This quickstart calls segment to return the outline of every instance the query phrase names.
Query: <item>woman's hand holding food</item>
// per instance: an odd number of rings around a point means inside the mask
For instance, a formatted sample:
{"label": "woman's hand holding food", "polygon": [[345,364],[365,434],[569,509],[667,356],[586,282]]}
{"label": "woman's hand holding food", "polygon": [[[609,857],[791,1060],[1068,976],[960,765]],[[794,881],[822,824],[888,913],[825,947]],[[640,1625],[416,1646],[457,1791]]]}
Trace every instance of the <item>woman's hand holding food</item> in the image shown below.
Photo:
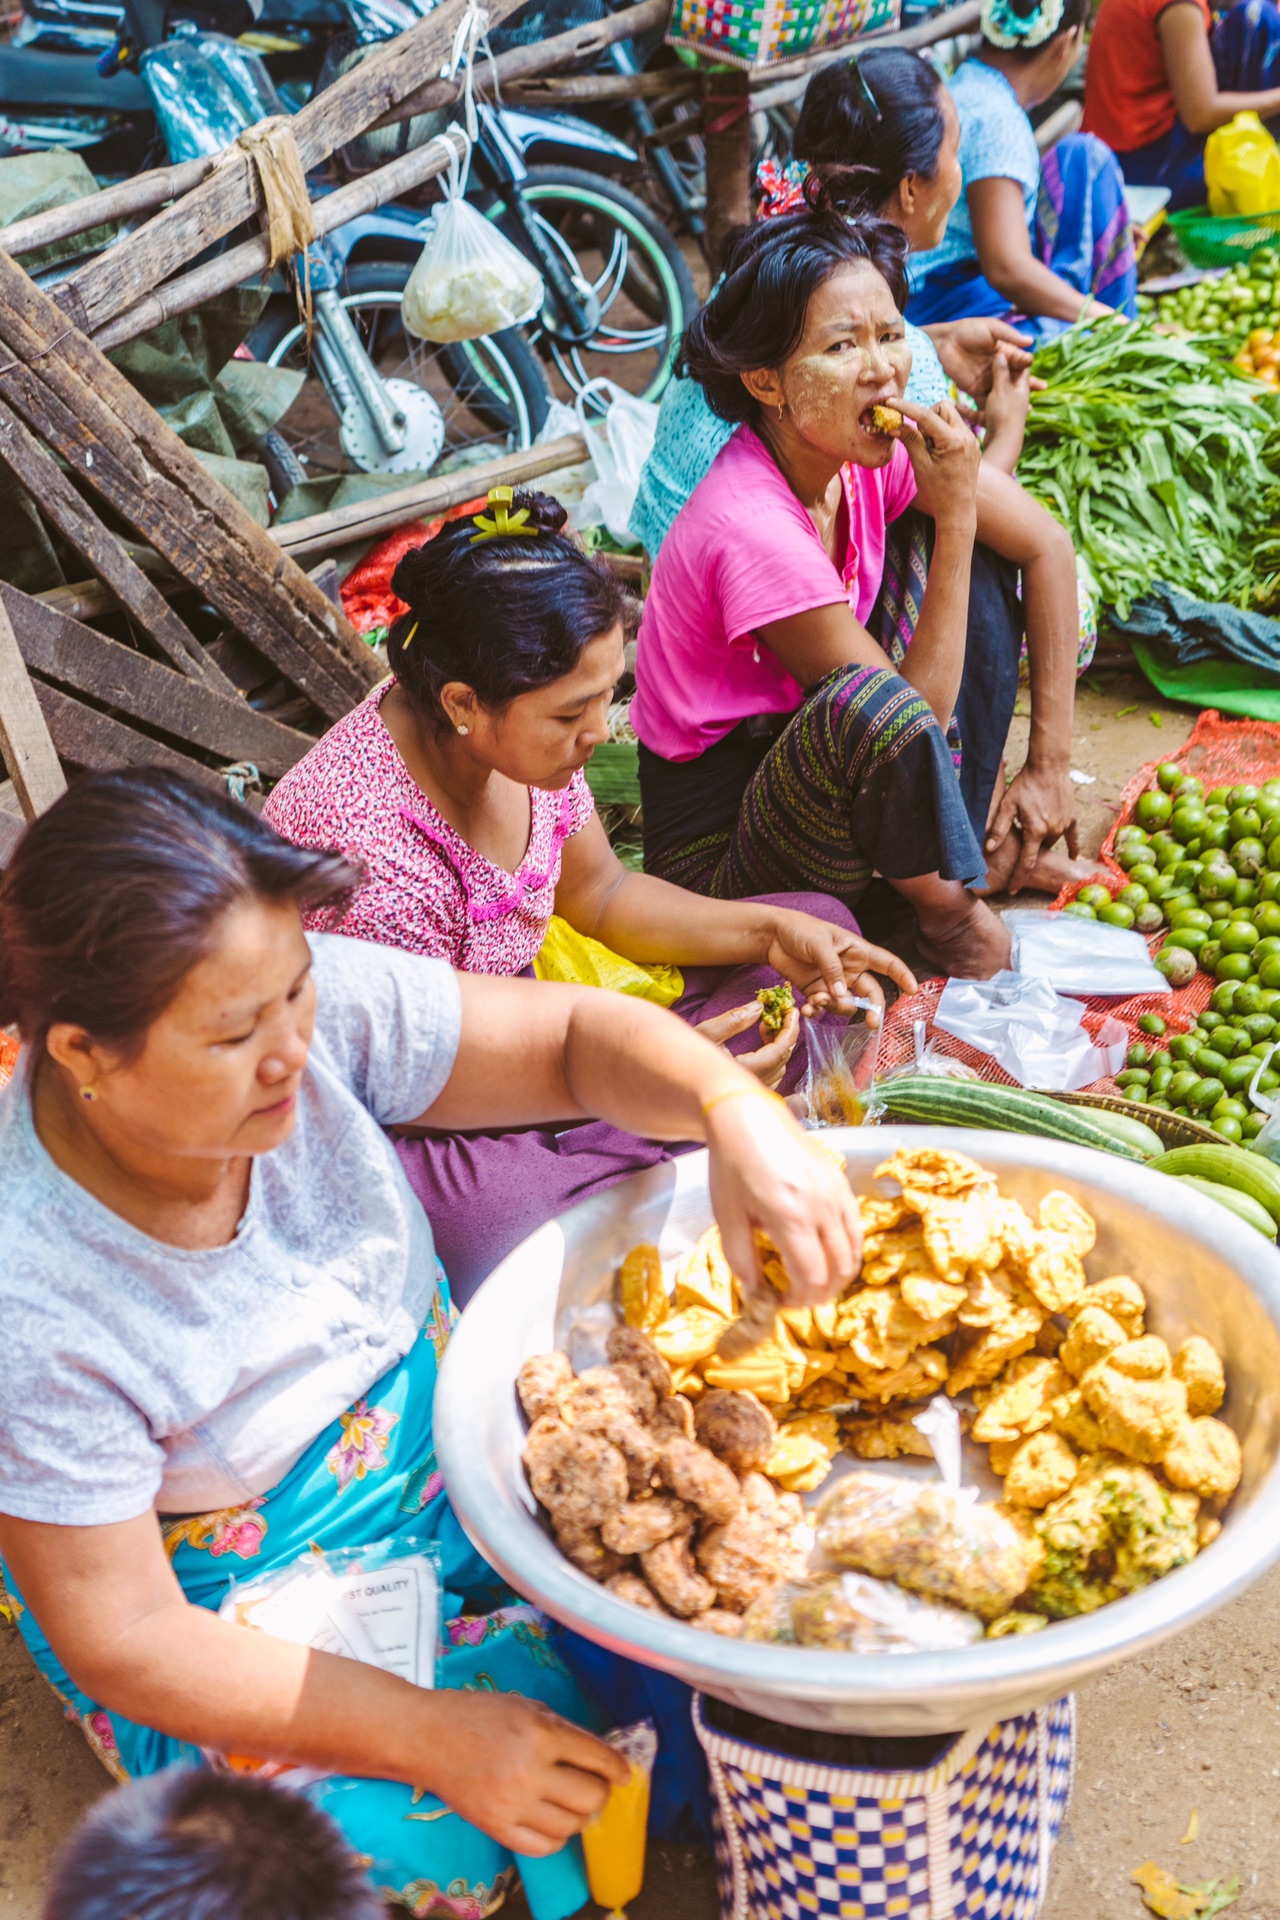
{"label": "woman's hand holding food", "polygon": [[612,1786],[624,1784],[630,1772],[626,1760],[603,1742],[537,1702],[518,1695],[470,1692],[453,1696],[457,1710],[449,1715],[441,1750],[447,1752],[448,1781],[432,1787],[456,1813],[514,1852],[539,1858],[555,1852],[602,1808]]}
{"label": "woman's hand holding food", "polygon": [[901,438],[908,451],[917,484],[916,504],[934,520],[938,531],[964,532],[971,539],[976,516],[976,498],[980,459],[979,443],[955,406],[946,399],[933,408],[920,407],[905,399],[896,404],[903,416]]}
{"label": "woman's hand holding food", "polygon": [[[770,1090],[776,1090],[782,1080],[800,1033],[800,1012],[793,1007],[788,1013],[778,1033],[756,1050],[733,1054],[735,1060]],[[700,1022],[695,1030],[714,1043],[727,1048],[727,1042],[761,1023],[762,1009],[758,999]]]}
{"label": "woman's hand holding food", "polygon": [[749,1286],[765,1286],[756,1239],[758,1230],[768,1235],[781,1256],[791,1283],[787,1303],[801,1308],[836,1298],[850,1287],[861,1265],[862,1233],[858,1208],[841,1163],[802,1131],[781,1101],[732,1089],[706,1102],[703,1128],[709,1152],[709,1193],[730,1268]]}
{"label": "woman's hand holding food", "polygon": [[875,976],[880,973],[893,980],[903,992],[915,992],[917,983],[904,962],[895,955],[867,942],[857,933],[803,912],[778,909],[765,960],[803,996],[805,1015],[828,1011],[853,1013],[855,996],[873,1001],[867,1024],[878,1027],[884,1005],[883,990]]}

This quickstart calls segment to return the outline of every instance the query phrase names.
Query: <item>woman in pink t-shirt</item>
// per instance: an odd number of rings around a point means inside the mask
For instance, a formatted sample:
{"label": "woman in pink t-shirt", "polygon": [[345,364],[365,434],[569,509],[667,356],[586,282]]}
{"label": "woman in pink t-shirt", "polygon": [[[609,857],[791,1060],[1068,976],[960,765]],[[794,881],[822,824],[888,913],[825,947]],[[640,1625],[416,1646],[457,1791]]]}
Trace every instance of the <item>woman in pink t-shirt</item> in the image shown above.
{"label": "woman in pink t-shirt", "polygon": [[[979,499],[979,444],[951,404],[925,410],[902,399],[911,363],[903,328],[905,238],[895,226],[819,212],[781,217],[742,231],[731,244],[721,288],[685,334],[685,363],[718,414],[741,424],[679,514],[659,551],[641,627],[632,720],[640,740],[646,868],[716,898],[736,898],[772,887],[816,887],[852,903],[879,873],[912,903],[927,954],[947,972],[985,977],[1008,963],[1008,936],[971,887],[1004,881],[1041,885],[1054,861],[1041,853],[1064,829],[1075,854],[1068,766],[1076,655],[1076,580],[1070,536],[1003,474],[987,473]],[[927,581],[905,583],[920,605],[908,650],[874,637],[867,627],[884,579],[887,524],[914,504],[934,523]],[[997,806],[993,793],[1017,686],[1019,568],[1031,650],[1033,725],[1028,762]],[[905,416],[898,439],[876,428],[872,409],[887,406]],[[947,738],[964,676],[967,739]],[[975,533],[992,553],[982,581],[973,564]],[[951,748],[967,762],[963,789]]]}
{"label": "woman in pink t-shirt", "polygon": [[[851,993],[883,1000],[871,968],[911,989],[912,977],[899,959],[863,941],[848,909],[837,899],[782,889],[752,900],[714,901],[621,866],[597,817],[582,769],[606,736],[608,707],[623,669],[623,593],[613,576],[562,533],[564,508],[541,493],[500,491],[477,521],[454,524],[401,560],[393,585],[410,609],[393,627],[387,651],[397,676],[339,722],[277,785],[264,812],[272,825],[295,844],[338,848],[364,869],[364,883],[341,908],[316,910],[307,925],[447,960],[464,971],[513,976],[529,971],[553,914],[632,961],[673,963],[687,970],[678,1012],[736,1053],[766,1084],[794,1085],[805,1061],[794,1012],[777,1038],[759,1045],[757,989],[788,979],[810,1015],[847,1008]],[[446,1135],[400,1142],[405,1171],[428,1212],[455,1296],[463,1300],[509,1249],[546,1218],[668,1152],[602,1123],[494,1135]]]}

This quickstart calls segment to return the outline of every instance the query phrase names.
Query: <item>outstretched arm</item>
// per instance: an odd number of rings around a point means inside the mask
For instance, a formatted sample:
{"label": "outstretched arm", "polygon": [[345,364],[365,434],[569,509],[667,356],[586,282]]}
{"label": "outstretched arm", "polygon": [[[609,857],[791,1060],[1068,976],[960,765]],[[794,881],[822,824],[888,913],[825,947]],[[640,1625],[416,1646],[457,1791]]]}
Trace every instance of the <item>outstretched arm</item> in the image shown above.
{"label": "outstretched arm", "polygon": [[1165,66],[1180,119],[1193,135],[1206,135],[1229,122],[1239,112],[1253,111],[1265,120],[1280,114],[1280,89],[1243,93],[1220,91],[1207,29],[1199,6],[1176,0],[1159,14],[1157,24]]}

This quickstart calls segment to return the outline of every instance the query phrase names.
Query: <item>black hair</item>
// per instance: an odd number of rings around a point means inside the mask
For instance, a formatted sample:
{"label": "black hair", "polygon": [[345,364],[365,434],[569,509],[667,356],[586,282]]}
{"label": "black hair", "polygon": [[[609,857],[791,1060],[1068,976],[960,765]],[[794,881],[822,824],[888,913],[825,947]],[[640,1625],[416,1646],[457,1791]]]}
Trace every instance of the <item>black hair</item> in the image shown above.
{"label": "black hair", "polygon": [[844,264],[867,262],[882,275],[899,310],[905,305],[907,240],[898,227],[869,218],[855,224],[831,210],[779,216],[735,231],[728,239],[721,287],[685,330],[681,369],[701,385],[709,405],[720,418],[737,423],[756,421],[761,410],[740,376],[754,369],[778,367],[796,347],[802,335],[809,303],[817,290]]}
{"label": "black hair", "polygon": [[925,58],[900,48],[861,53],[856,64],[846,61],[819,70],[808,83],[793,135],[792,152],[811,169],[805,192],[812,205],[833,208],[852,217],[879,214],[901,181],[911,173],[931,178],[936,171],[943,139],[942,80]]}
{"label": "black hair", "polygon": [[217,924],[228,908],[248,899],[306,907],[344,896],[359,882],[359,871],[337,853],[293,847],[247,809],[175,772],[151,767],[94,774],[72,786],[24,832],[0,881],[0,1026],[16,1022],[27,1044],[40,1044],[55,1021],[82,1026],[96,1041],[128,1054],[141,1047],[147,1028],[172,1001],[184,977],[210,950]]}
{"label": "black hair", "polygon": [[450,681],[468,684],[484,707],[499,710],[517,696],[549,684],[571,672],[587,644],[623,620],[629,600],[614,575],[563,532],[568,513],[556,499],[537,491],[518,489],[508,509],[512,517],[523,511],[535,533],[480,538],[472,518],[448,524],[433,538],[405,554],[395,569],[392,586],[409,610],[394,623],[388,639],[388,660],[412,705],[439,733],[449,730],[440,692]]}
{"label": "black hair", "polygon": [[[1029,62],[1065,35],[1085,25],[1088,19],[1091,0],[1064,0],[1062,16],[1053,33],[1033,46],[996,47],[996,51],[1009,56],[1020,62]],[[1043,0],[1008,0],[1010,10],[1021,20],[1033,22],[1042,10]],[[987,45],[995,47],[995,43],[988,40]]]}
{"label": "black hair", "polygon": [[260,1780],[176,1766],[113,1790],[88,1813],[56,1863],[43,1910],[43,1920],[384,1920],[385,1908],[349,1844],[330,1817],[299,1794]]}

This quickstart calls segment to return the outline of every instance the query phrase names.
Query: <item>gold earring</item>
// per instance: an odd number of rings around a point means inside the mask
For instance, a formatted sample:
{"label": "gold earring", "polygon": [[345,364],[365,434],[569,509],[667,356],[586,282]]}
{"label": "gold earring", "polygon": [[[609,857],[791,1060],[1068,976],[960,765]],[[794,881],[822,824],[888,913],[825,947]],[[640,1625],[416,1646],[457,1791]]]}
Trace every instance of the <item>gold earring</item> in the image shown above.
{"label": "gold earring", "polygon": [[467,725],[463,724],[458,724],[455,731],[460,735],[465,736],[469,734],[469,729]]}

